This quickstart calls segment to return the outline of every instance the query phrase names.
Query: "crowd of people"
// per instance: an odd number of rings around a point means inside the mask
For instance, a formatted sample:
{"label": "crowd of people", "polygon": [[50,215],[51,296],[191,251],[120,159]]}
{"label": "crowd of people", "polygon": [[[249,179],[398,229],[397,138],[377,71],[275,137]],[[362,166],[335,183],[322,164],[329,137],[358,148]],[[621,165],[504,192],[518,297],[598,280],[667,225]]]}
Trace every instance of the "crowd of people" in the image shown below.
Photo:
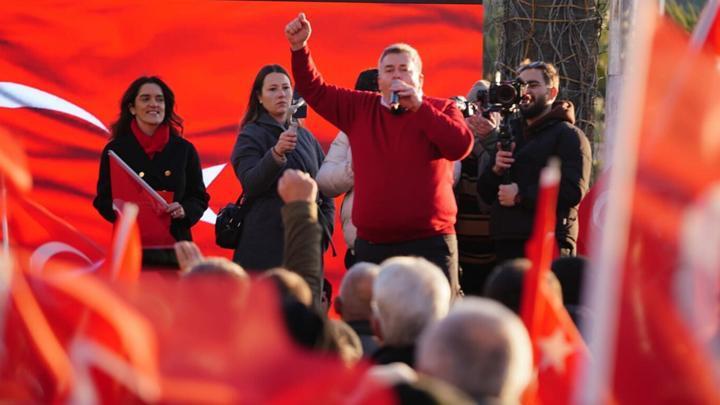
{"label": "crowd of people", "polygon": [[[489,83],[481,80],[472,85],[466,100],[479,106],[478,114],[464,116],[453,100],[424,95],[422,61],[417,51],[407,44],[395,43],[381,51],[377,68],[361,72],[354,90],[327,84],[312,59],[308,42],[313,29],[303,13],[288,23],[284,31],[290,45],[294,86],[311,108],[340,130],[326,157],[317,139],[294,117],[292,76],[280,65],[264,65],[255,78],[230,161],[242,186],[246,214],[233,259],[205,258],[192,241],[190,231],[208,205],[197,153],[191,143],[181,137],[182,121],[173,111],[174,95],[167,85],[155,76],[137,79],[122,97],[120,117],[102,157],[95,208],[109,221],[115,221],[107,150],[113,150],[154,189],[170,192],[168,213],[175,249],[148,247],[142,252],[144,264],[179,267],[184,278],[216,273],[250,285],[253,277],[273,280],[280,292],[287,331],[296,343],[311,350],[335,353],[350,367],[363,358],[375,364],[371,373],[387,383],[406,403],[440,403],[517,403],[533,376],[532,349],[527,331],[517,315],[524,276],[530,268],[524,249],[532,231],[540,173],[550,157],[557,156],[561,163],[556,236],[559,257],[553,265],[554,276],[547,280],[576,321],[589,316],[578,300],[585,260],[575,257],[578,231],[577,208],[589,186],[591,162],[589,141],[574,124],[573,104],[558,99],[559,74],[549,62],[527,62],[516,69],[521,89],[515,116],[483,110]],[[327,319],[332,294],[323,281],[323,253],[329,246],[335,215],[334,197],[345,194],[340,218],[347,247],[346,270],[333,305],[341,320]],[[511,144],[499,143],[499,126],[504,119],[514,135]]]}

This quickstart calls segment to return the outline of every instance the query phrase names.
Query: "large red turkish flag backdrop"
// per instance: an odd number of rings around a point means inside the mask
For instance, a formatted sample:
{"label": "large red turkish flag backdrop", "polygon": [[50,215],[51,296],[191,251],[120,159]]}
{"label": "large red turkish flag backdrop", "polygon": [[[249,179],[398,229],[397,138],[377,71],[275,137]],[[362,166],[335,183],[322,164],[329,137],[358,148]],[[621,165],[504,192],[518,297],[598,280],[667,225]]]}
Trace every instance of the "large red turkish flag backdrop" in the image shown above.
{"label": "large red turkish flag backdrop", "polygon": [[[231,252],[214,246],[211,223],[217,210],[237,197],[241,188],[227,164],[255,73],[265,64],[278,63],[290,67],[290,51],[283,32],[286,23],[303,10],[314,25],[311,43],[316,62],[329,82],[351,88],[359,71],[376,65],[380,51],[390,43],[402,41],[417,47],[423,59],[426,94],[443,98],[464,93],[482,75],[482,1],[467,4],[428,4],[281,2],[103,2],[38,5],[11,1],[0,6],[0,122],[26,149],[35,186],[30,196],[104,247],[110,245],[111,225],[103,220],[92,207],[101,149],[108,140],[107,128],[118,117],[120,96],[130,82],[140,75],[160,75],[176,93],[178,113],[185,119],[185,136],[197,146],[205,172],[211,209],[192,232],[204,253],[229,256]],[[338,131],[310,110],[307,125],[326,150]],[[339,224],[333,240],[339,249],[337,258],[326,257],[326,273],[336,286],[342,273],[343,240]]]}

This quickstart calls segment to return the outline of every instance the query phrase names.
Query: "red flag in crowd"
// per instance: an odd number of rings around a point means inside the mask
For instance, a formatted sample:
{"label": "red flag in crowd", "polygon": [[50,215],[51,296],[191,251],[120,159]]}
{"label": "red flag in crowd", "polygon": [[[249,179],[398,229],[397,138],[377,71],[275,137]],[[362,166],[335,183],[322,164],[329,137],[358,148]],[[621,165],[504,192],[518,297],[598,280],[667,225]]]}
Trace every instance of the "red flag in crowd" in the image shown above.
{"label": "red flag in crowd", "polygon": [[82,275],[74,277],[56,275],[37,278],[35,290],[44,312],[49,319],[55,333],[61,340],[72,363],[75,378],[73,388],[68,394],[69,400],[81,403],[99,403],[121,402],[125,399],[135,398],[148,402],[156,401],[161,393],[156,338],[153,326],[144,315],[111,289],[100,279],[92,275]]}
{"label": "red flag in crowd", "polygon": [[603,172],[588,191],[588,192],[582,200],[578,210],[578,216],[579,232],[577,242],[577,249],[578,255],[589,256],[591,251],[592,242],[592,238],[598,235],[602,230],[602,226],[606,208],[608,203],[607,196],[607,173]]}
{"label": "red flag in crowd", "polygon": [[3,357],[0,361],[0,397],[10,401],[27,403],[34,402],[48,402],[68,394],[72,387],[73,379],[71,362],[62,344],[57,338],[34,295],[23,272],[13,270],[16,266],[6,257],[0,264],[6,270],[14,273],[9,279],[11,284],[9,290],[9,306],[3,308],[1,344],[3,348]]}
{"label": "red flag in crowd", "polygon": [[558,295],[553,290],[547,279],[551,273],[550,266],[556,249],[555,242],[555,234],[557,199],[561,174],[558,160],[553,160],[542,172],[540,178],[540,188],[532,237],[528,242],[526,250],[532,266],[524,281],[521,311],[522,318],[526,325],[534,348],[535,365],[538,371],[537,384],[524,398],[524,403],[567,404],[571,402],[572,389],[580,362],[587,355],[587,351],[579,333]]}
{"label": "red flag in crowd", "polygon": [[92,274],[78,274],[69,276],[65,273],[33,274],[18,269],[13,272],[10,292],[11,302],[5,317],[2,342],[7,354],[0,362],[0,392],[4,398],[20,401],[44,403],[68,400],[82,403],[115,402],[131,398],[149,401],[156,400],[160,390],[155,339],[152,327],[138,311],[127,304]]}
{"label": "red flag in crowd", "polygon": [[[368,365],[361,364],[349,369],[337,359],[307,352],[296,347],[287,336],[274,283],[248,282],[230,278],[196,276],[185,280],[153,273],[143,274],[137,284],[111,284],[88,273],[70,277],[59,275],[33,275],[18,273],[18,300],[4,342],[12,356],[0,363],[0,391],[3,397],[32,402],[68,401],[82,403],[169,402],[301,404],[342,402],[350,399],[359,404],[393,404],[393,399],[387,390],[364,378]],[[27,276],[31,283],[19,284]]]}
{"label": "red flag in crowd", "polygon": [[138,208],[135,204],[129,203],[125,203],[122,210],[118,214],[113,234],[113,238],[108,258],[105,260],[108,267],[104,272],[113,280],[136,281],[139,277],[142,267],[142,247],[140,233],[137,222],[138,214]]}
{"label": "red flag in crowd", "polygon": [[25,269],[34,274],[62,271],[89,272],[99,269],[102,265],[105,258],[105,251],[92,240],[81,233],[73,226],[27,196],[10,193],[8,197],[7,215],[8,219],[8,235],[3,235],[9,238],[11,249],[21,268]]}
{"label": "red flag in crowd", "polygon": [[26,154],[22,147],[10,134],[7,129],[0,125],[0,145],[2,145],[2,149],[0,149],[0,180],[0,188],[4,188],[5,186],[12,187],[21,192],[26,192],[30,190],[32,183],[32,177],[28,167]]}
{"label": "red flag in crowd", "polygon": [[609,389],[619,403],[716,403],[720,400],[719,379],[720,333],[718,316],[720,283],[720,231],[720,183],[720,106],[715,97],[720,91],[720,79],[715,56],[691,46],[688,36],[668,20],[658,20],[641,10],[636,28],[636,47],[630,49],[631,59],[627,65],[634,67],[622,100],[620,133],[610,174],[607,216],[600,250],[593,260],[591,303],[594,322],[590,333],[594,362],[587,370],[585,384],[580,385],[581,402],[597,400],[599,392]]}
{"label": "red flag in crowd", "polygon": [[153,324],[157,333],[159,363],[162,374],[162,402],[197,402],[291,404],[335,403],[350,402],[364,404],[390,404],[394,402],[386,390],[360,385],[368,366],[363,363],[349,369],[336,358],[324,357],[301,349],[294,344],[286,333],[281,307],[275,287],[272,283],[260,281],[248,282],[230,278],[196,276],[179,280],[152,274],[143,274],[138,286],[118,286],[118,291],[138,308]]}

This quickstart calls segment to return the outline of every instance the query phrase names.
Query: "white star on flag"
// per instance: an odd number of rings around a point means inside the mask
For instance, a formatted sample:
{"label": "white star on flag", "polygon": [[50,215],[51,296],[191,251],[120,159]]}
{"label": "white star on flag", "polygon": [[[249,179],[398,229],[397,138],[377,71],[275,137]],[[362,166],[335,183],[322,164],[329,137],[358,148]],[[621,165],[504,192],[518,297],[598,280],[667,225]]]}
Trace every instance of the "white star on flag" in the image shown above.
{"label": "white star on flag", "polygon": [[556,328],[550,336],[545,336],[537,340],[541,351],[541,361],[539,365],[540,371],[550,367],[554,368],[558,374],[565,374],[566,362],[567,357],[575,351],[575,348],[566,340],[563,332],[560,328]]}

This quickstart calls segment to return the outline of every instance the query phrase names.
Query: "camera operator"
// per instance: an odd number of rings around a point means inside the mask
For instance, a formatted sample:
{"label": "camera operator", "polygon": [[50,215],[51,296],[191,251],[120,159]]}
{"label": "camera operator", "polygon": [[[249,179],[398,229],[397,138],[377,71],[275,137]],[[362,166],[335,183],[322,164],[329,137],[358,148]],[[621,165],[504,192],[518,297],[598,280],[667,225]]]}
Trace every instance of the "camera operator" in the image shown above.
{"label": "camera operator", "polygon": [[456,100],[474,137],[474,144],[471,154],[461,161],[456,162],[456,172],[460,175],[455,187],[455,193],[458,209],[456,228],[458,243],[459,260],[461,271],[460,284],[465,295],[481,295],[485,280],[496,264],[494,248],[489,229],[490,215],[490,206],[481,199],[477,189],[478,178],[484,171],[488,170],[496,152],[496,144],[498,140],[498,127],[501,118],[499,112],[490,110],[488,96],[490,84],[487,80],[479,80],[471,87],[466,100],[458,96]]}
{"label": "camera operator", "polygon": [[[591,155],[590,144],[583,132],[575,126],[574,106],[568,101],[555,101],[559,91],[559,77],[554,65],[540,61],[523,63],[517,70],[522,90],[518,105],[522,117],[510,122],[514,141],[508,150],[498,150],[492,163],[492,169],[483,172],[477,185],[481,196],[487,203],[492,204],[490,228],[498,261],[525,256],[525,245],[531,234],[539,185],[540,172],[551,156],[557,156],[561,161],[561,179],[558,199],[556,237],[561,256],[571,256],[575,254],[576,242],[578,233],[577,208],[588,189],[591,166]],[[504,177],[510,180],[503,184]]]}

